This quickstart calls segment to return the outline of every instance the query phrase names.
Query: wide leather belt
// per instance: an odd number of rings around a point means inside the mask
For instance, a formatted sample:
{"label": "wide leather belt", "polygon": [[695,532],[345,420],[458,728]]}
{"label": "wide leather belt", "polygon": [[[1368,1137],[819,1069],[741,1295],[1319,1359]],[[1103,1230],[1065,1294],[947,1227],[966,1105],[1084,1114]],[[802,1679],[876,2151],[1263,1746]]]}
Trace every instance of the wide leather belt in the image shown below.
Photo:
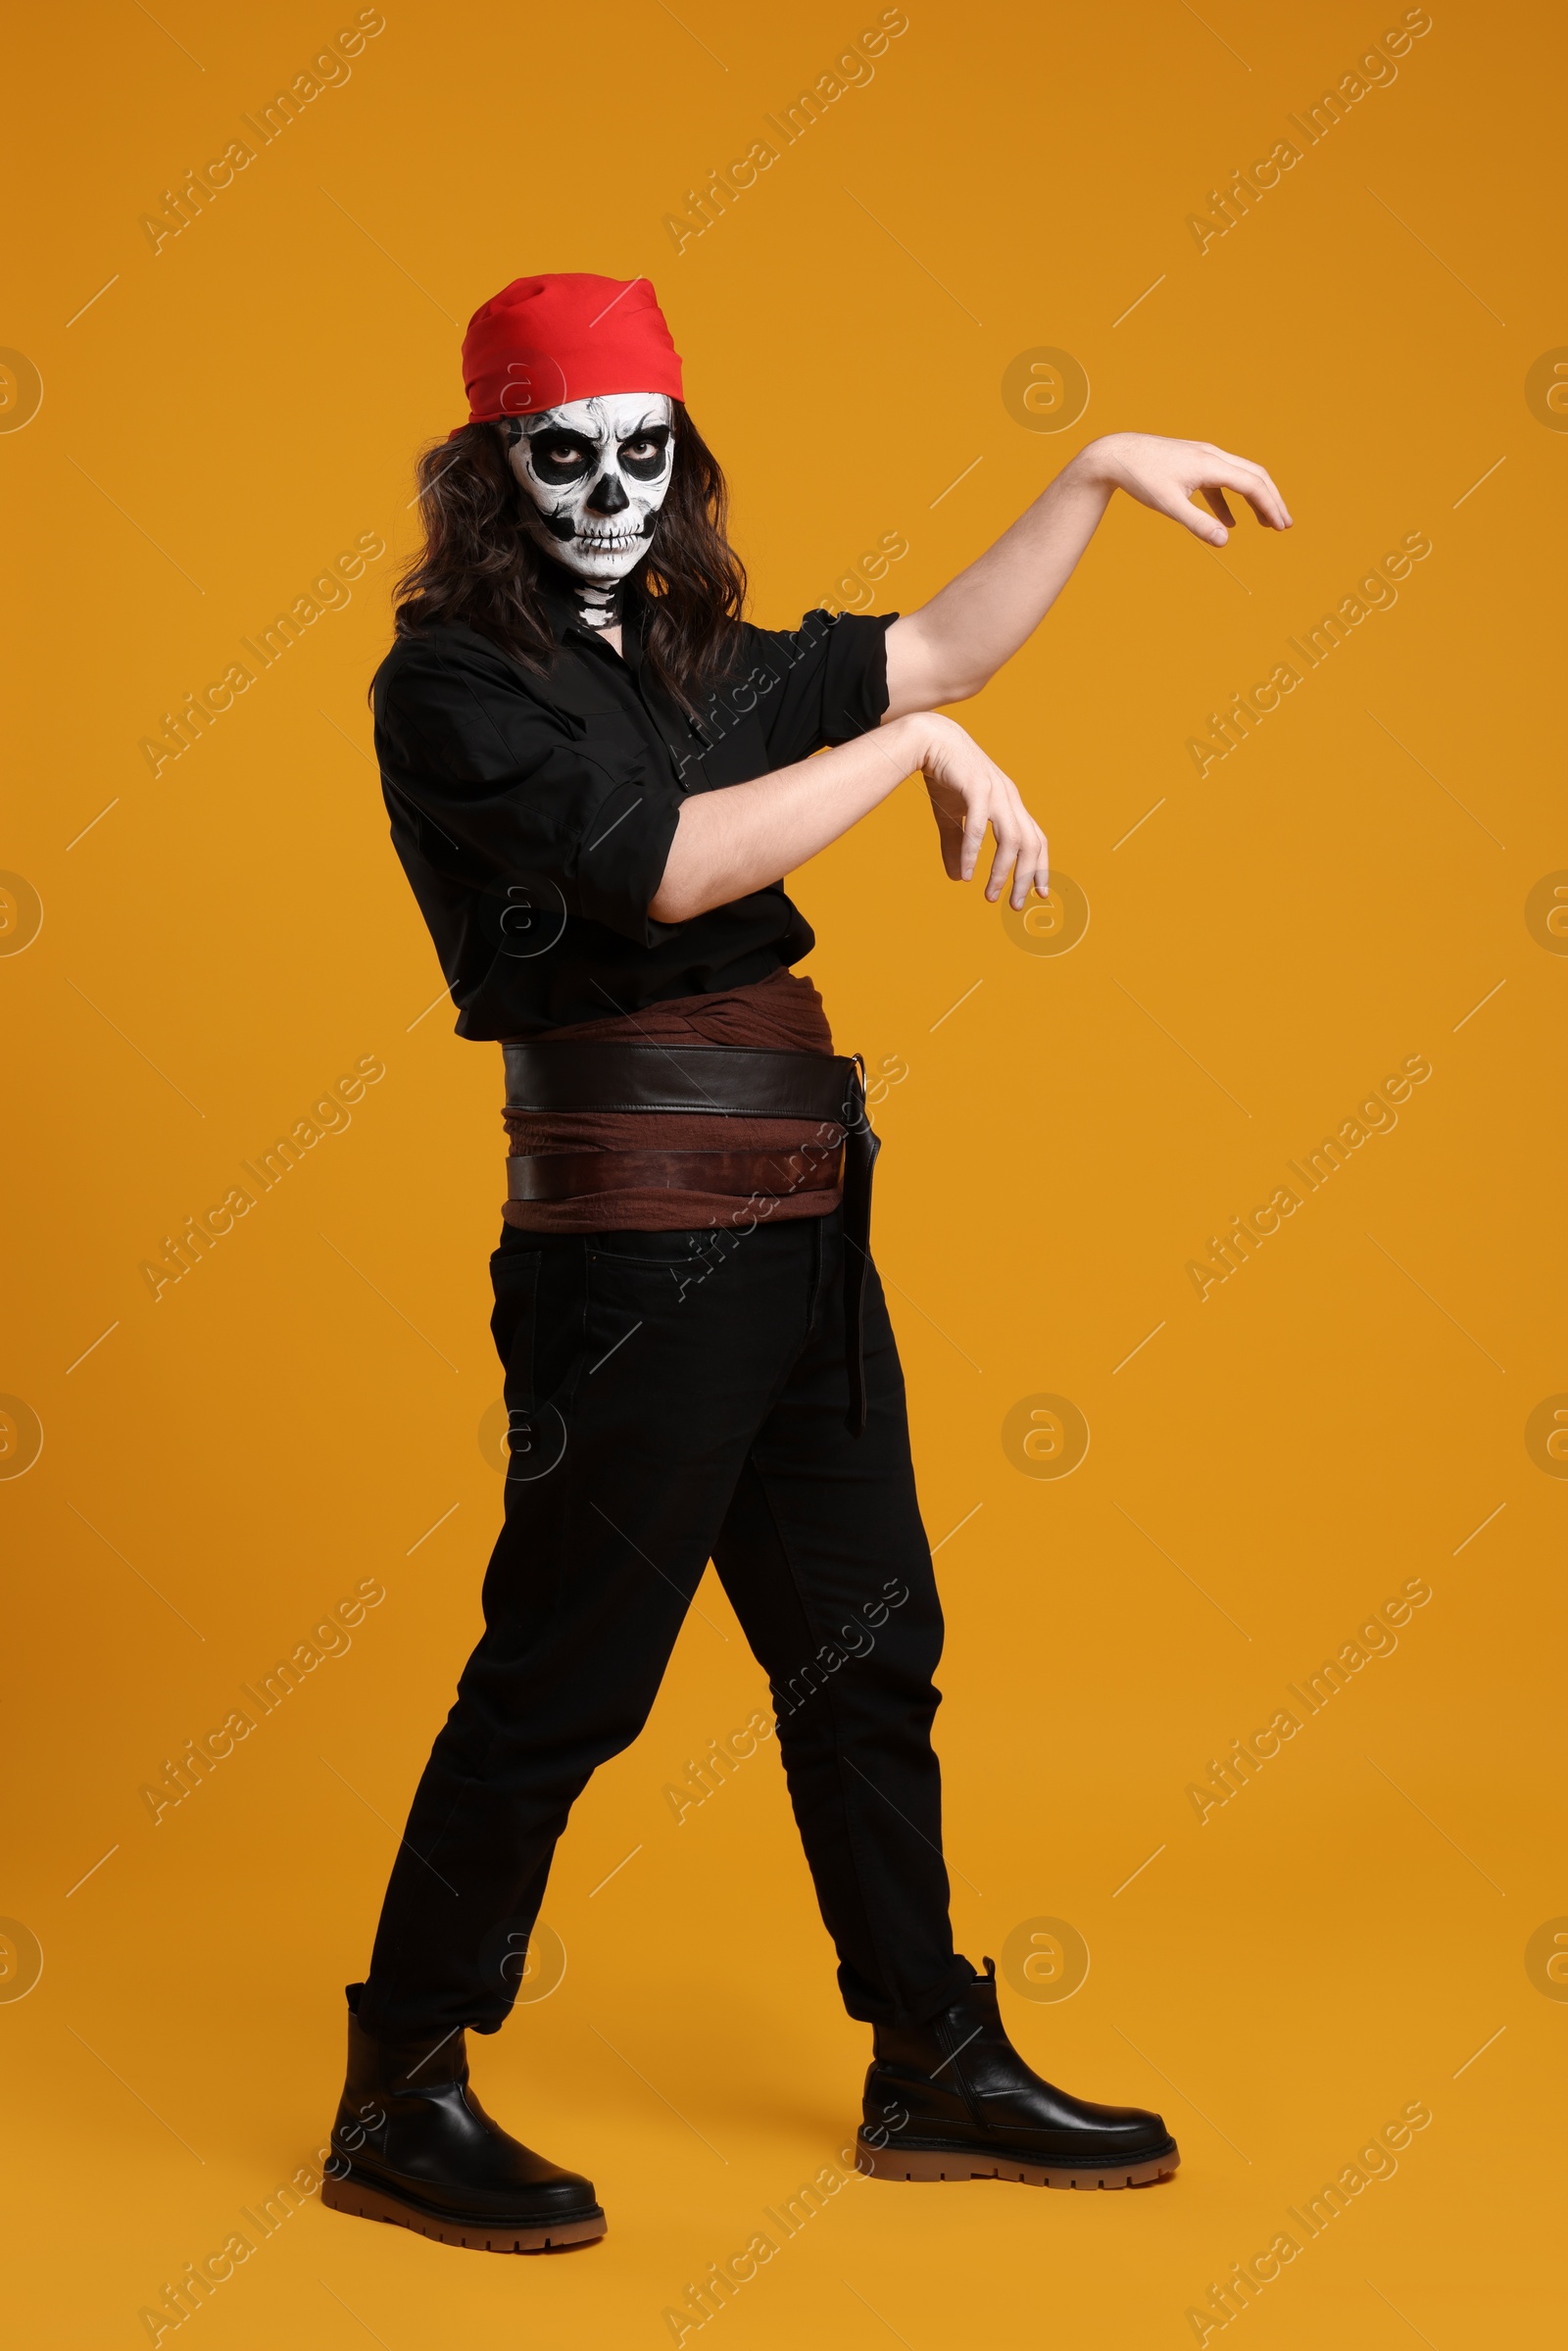
{"label": "wide leather belt", "polygon": [[864,1112],[858,1060],[816,1053],[715,1046],[680,1047],[612,1043],[565,1045],[518,1043],[504,1045],[508,1110],[538,1112],[646,1111],[805,1119],[849,1125]]}
{"label": "wide leather belt", "polygon": [[[859,1058],[744,1048],[600,1043],[564,1044],[506,1043],[507,1111],[528,1114],[656,1112],[811,1121],[843,1130],[844,1291],[851,1433],[861,1436],[866,1423],[863,1320],[873,1168],[881,1144],[867,1122]],[[763,1200],[837,1182],[837,1149],[823,1160],[804,1152],[572,1152],[515,1155],[509,1159],[509,1198],[560,1199],[627,1188],[707,1189]],[[691,1171],[707,1170],[698,1186]]]}

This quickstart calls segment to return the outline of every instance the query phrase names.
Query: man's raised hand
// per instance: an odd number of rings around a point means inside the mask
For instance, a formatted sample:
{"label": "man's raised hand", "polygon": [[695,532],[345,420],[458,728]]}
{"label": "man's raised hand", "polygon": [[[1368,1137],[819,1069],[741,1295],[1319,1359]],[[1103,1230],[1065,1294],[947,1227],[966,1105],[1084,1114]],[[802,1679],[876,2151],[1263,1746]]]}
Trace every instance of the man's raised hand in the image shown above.
{"label": "man's raised hand", "polygon": [[[1225,545],[1236,518],[1226,499],[1227,490],[1243,498],[1265,527],[1282,530],[1292,527],[1292,517],[1272,478],[1262,465],[1207,443],[1128,432],[1111,434],[1090,444],[1073,464],[1086,477],[1123,490],[1152,510],[1184,524],[1197,536],[1214,548]],[[1211,512],[1205,514],[1192,501],[1200,496]]]}

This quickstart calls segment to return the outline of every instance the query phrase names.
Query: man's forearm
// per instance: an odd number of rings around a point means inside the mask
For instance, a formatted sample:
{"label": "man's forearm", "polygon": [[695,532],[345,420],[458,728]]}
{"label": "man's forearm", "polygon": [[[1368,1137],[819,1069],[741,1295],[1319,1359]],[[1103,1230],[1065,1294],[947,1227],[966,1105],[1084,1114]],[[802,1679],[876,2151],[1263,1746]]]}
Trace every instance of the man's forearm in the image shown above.
{"label": "man's forearm", "polygon": [[1290,529],[1290,512],[1266,468],[1209,443],[1118,431],[1089,443],[998,542],[916,612],[895,622],[887,634],[890,719],[975,695],[1036,629],[1081,558],[1113,493],[1118,488],[1214,549],[1225,545],[1235,519],[1225,494],[1237,492],[1264,527]]}
{"label": "man's forearm", "polygon": [[923,745],[916,720],[886,727],[752,781],[693,795],[684,801],[660,887],[648,909],[654,921],[679,923],[778,880],[839,837],[885,799],[920,764]]}
{"label": "man's forearm", "polygon": [[1092,463],[1093,446],[1075,458],[997,542],[913,613],[897,621],[888,633],[890,718],[972,696],[1025,643],[1051,608],[1084,553],[1109,502],[1113,486]]}

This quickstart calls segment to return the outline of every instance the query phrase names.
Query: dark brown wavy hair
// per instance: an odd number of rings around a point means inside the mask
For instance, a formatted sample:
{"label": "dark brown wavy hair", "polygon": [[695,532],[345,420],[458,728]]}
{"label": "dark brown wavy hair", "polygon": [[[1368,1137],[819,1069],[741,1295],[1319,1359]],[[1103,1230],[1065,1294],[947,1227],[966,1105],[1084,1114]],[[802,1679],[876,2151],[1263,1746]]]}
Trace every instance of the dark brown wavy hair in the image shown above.
{"label": "dark brown wavy hair", "polygon": [[[394,624],[399,635],[463,621],[535,669],[547,668],[554,644],[538,591],[545,559],[521,520],[523,490],[510,467],[503,424],[472,423],[421,455],[416,469],[424,544],[400,576],[394,591]],[[722,470],[681,403],[675,400],[672,472],[648,552],[635,574],[651,602],[646,656],[657,679],[691,712],[728,675],[736,659],[747,582],[744,567],[726,541],[728,494]]]}

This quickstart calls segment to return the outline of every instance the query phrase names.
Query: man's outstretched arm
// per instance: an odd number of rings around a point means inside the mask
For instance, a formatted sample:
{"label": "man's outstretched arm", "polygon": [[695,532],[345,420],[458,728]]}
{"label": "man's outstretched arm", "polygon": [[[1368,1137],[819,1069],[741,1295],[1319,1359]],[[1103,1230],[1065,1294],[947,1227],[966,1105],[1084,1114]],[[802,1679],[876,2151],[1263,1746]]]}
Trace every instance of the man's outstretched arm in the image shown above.
{"label": "man's outstretched arm", "polygon": [[[916,611],[895,621],[887,636],[889,705],[884,723],[916,711],[928,711],[975,695],[1031,635],[1066,584],[1117,488],[1185,526],[1210,546],[1225,546],[1234,517],[1224,493],[1236,492],[1269,529],[1291,528],[1292,518],[1276,486],[1264,467],[1205,443],[1120,432],[1088,444],[995,544]],[[1209,512],[1192,503],[1200,495]]]}

